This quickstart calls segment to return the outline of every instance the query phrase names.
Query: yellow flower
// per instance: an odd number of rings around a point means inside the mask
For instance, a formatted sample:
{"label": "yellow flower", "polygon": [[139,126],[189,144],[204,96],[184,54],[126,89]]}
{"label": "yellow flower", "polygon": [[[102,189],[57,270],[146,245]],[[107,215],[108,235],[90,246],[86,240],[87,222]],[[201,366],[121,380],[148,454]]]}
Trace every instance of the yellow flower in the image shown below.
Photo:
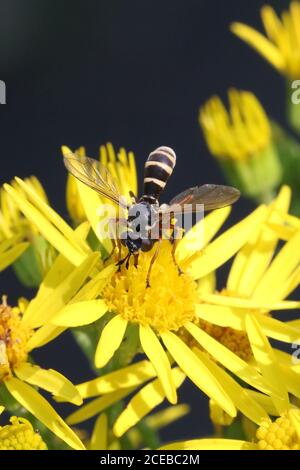
{"label": "yellow flower", "polygon": [[293,407],[272,422],[270,418],[266,419],[256,431],[256,442],[249,442],[240,440],[224,439],[198,439],[187,441],[177,442],[162,446],[159,450],[300,450],[300,409]]}
{"label": "yellow flower", "polygon": [[258,429],[256,434],[259,449],[264,450],[300,450],[300,409],[293,409],[286,412],[273,422],[270,420],[266,420]]}
{"label": "yellow flower", "polygon": [[[296,333],[291,330],[289,335],[280,334],[280,330],[285,324],[272,319],[267,313],[271,310],[278,310],[298,308],[300,302],[284,300],[297,286],[300,256],[295,248],[297,245],[300,232],[300,225],[292,231],[288,240],[280,250],[276,252],[282,232],[273,229],[284,225],[285,220],[289,218],[288,213],[291,197],[291,192],[289,188],[284,186],[275,200],[268,206],[265,223],[261,225],[252,233],[247,242],[234,258],[228,278],[226,286],[222,291],[214,293],[202,293],[202,300],[205,305],[201,306],[198,313],[201,319],[205,320],[226,317],[227,323],[215,322],[220,327],[231,327],[244,332],[246,327],[241,328],[241,322],[236,319],[246,311],[253,311],[264,330],[269,332],[273,329],[273,337],[283,341],[292,340]],[[235,322],[231,314],[234,312]]]}
{"label": "yellow flower", "polygon": [[18,259],[24,252],[28,248],[29,244],[26,242],[20,242],[20,238],[17,234],[16,236],[9,237],[9,238],[0,242],[0,272],[4,270]]}
{"label": "yellow flower", "polygon": [[[25,189],[30,200],[24,199],[17,190],[6,185],[6,189],[13,196],[26,216],[35,223],[41,233],[61,254],[49,272],[35,300],[26,311],[36,331],[34,340],[30,342],[31,347],[45,343],[62,332],[66,328],[90,324],[103,317],[106,324],[101,330],[95,356],[95,367],[103,367],[111,360],[125,338],[130,342],[132,330],[138,331],[141,349],[148,358],[157,377],[156,381],[145,386],[131,406],[127,407],[115,425],[115,435],[122,435],[145,412],[144,403],[154,406],[166,396],[171,403],[177,403],[176,389],[186,376],[210,397],[231,417],[235,417],[238,409],[255,423],[260,424],[267,416],[265,409],[248,390],[239,385],[227,370],[258,391],[275,396],[272,382],[266,374],[242,359],[228,347],[216,340],[201,327],[200,320],[249,334],[246,313],[252,312],[265,335],[284,341],[294,341],[299,335],[299,329],[259,313],[263,311],[299,307],[299,302],[282,301],[291,287],[290,277],[298,262],[295,252],[298,239],[290,240],[269,266],[274,247],[274,231],[269,232],[270,212],[276,221],[277,208],[286,207],[290,199],[289,190],[285,187],[278,200],[268,207],[262,206],[211,242],[229,214],[230,208],[214,211],[187,233],[178,243],[176,257],[185,274],[179,276],[172,261],[169,244],[165,241],[153,269],[150,289],[146,288],[146,271],[152,253],[141,253],[138,269],[131,265],[117,273],[113,256],[106,263],[104,269],[99,260],[99,253],[93,253],[85,242],[90,225],[82,224],[75,232],[51,209],[40,200],[22,181],[18,179],[18,184]],[[238,252],[231,272],[227,288],[229,295],[205,293],[208,286],[207,277],[211,277],[215,270],[233,257]],[[74,424],[91,413],[95,415],[111,404],[112,397],[103,396],[94,403],[75,412],[68,423]],[[243,288],[258,288],[254,298],[241,297],[235,287],[244,269],[249,282]],[[82,193],[83,207],[92,207],[94,203],[94,192]],[[118,388],[114,399],[118,401],[130,392]],[[247,256],[253,244],[258,250],[258,255]],[[171,368],[170,356],[179,367]],[[96,220],[92,214],[91,225]],[[245,268],[249,261],[249,271]],[[108,310],[111,314],[104,318]],[[254,342],[249,339],[252,348]]]}
{"label": "yellow flower", "polygon": [[[119,192],[130,200],[130,190],[135,194],[137,194],[137,179],[135,161],[133,152],[126,152],[125,148],[120,148],[119,152],[116,154],[114,147],[110,142],[105,145],[101,145],[100,150],[100,163],[105,166],[113,177]],[[86,214],[85,209],[82,205],[81,191],[79,191],[77,182],[71,174],[68,174],[66,193],[67,208],[72,219],[76,225],[86,220]],[[86,156],[85,147],[80,147],[76,152],[77,155],[82,156]],[[64,146],[62,148],[63,155],[68,155],[72,152],[68,147]]]}
{"label": "yellow flower", "polygon": [[[15,272],[22,283],[29,287],[36,287],[53,262],[55,254],[53,248],[39,236],[38,232],[34,224],[24,217],[17,204],[4,188],[0,188],[0,240],[4,240],[15,239],[17,241],[27,242],[23,246],[27,248],[26,253],[23,249],[24,255],[13,264]],[[24,180],[26,185],[40,197],[42,201],[48,204],[48,200],[45,192],[41,184],[37,178],[33,176]],[[12,187],[17,188],[17,183],[12,181]],[[20,189],[24,197],[26,193]]]}
{"label": "yellow flower", "polygon": [[300,75],[300,5],[299,1],[292,1],[290,5],[290,10],[282,13],[281,19],[277,16],[275,10],[270,6],[264,6],[261,11],[262,20],[267,37],[248,26],[244,24],[236,22],[231,25],[231,31],[255,49],[274,67],[281,73],[292,79],[298,79]]}
{"label": "yellow flower", "polygon": [[[64,396],[67,401],[80,405],[82,400],[74,385],[61,374],[52,369],[46,370],[41,368],[37,365],[32,365],[29,358],[29,352],[31,351],[30,342],[34,341],[37,347],[39,343],[36,339],[33,324],[30,317],[30,307],[36,300],[35,298],[27,307],[27,302],[21,299],[19,307],[11,308],[4,297],[0,310],[0,385],[4,386],[13,398],[54,433],[72,447],[78,449],[84,448],[81,442],[45,399],[34,387],[39,387],[55,395]],[[18,424],[17,420],[14,424]]]}
{"label": "yellow flower", "polygon": [[[34,430],[31,424],[28,420],[24,418],[19,418],[14,416],[10,418],[10,423],[4,426],[0,426],[0,450],[47,450],[46,444],[38,432]],[[0,415],[4,408],[0,406]]]}
{"label": "yellow flower", "polygon": [[239,91],[230,88],[228,95],[229,99],[229,108],[228,112],[219,97],[214,96],[200,109],[199,120],[210,152],[219,159],[222,168],[231,183],[240,189],[246,195],[256,198],[274,190],[281,180],[281,168],[277,153],[272,141],[271,126],[267,116],[261,104],[251,92]]}
{"label": "yellow flower", "polygon": [[[198,317],[203,321],[215,327],[210,329],[210,336],[202,329],[201,334],[197,334],[198,343],[222,364],[245,381],[250,384],[247,377],[242,377],[239,364],[233,365],[232,358],[228,353],[228,348],[241,356],[238,352],[244,345],[247,338],[250,355],[247,360],[248,363],[253,361],[265,380],[269,384],[271,395],[276,409],[279,415],[288,409],[288,393],[300,398],[298,371],[294,368],[290,356],[270,346],[267,337],[288,343],[298,342],[300,330],[297,322],[283,322],[270,316],[270,312],[288,309],[298,309],[300,305],[299,301],[284,300],[299,285],[300,277],[300,254],[297,249],[299,242],[300,232],[299,227],[282,247],[278,250],[280,232],[273,230],[273,225],[280,224],[285,220],[289,207],[291,195],[289,188],[283,187],[278,196],[269,207],[265,225],[261,226],[250,236],[248,241],[235,257],[228,278],[226,288],[219,292],[202,294],[202,302],[197,311]],[[227,333],[229,328],[232,336],[236,340],[226,344],[222,339],[222,332]]]}
{"label": "yellow flower", "polygon": [[229,113],[218,96],[214,96],[200,109],[199,120],[202,127],[207,143],[212,154],[221,159],[238,160],[247,160],[255,155],[263,152],[271,144],[271,127],[267,116],[262,106],[256,97],[251,92],[241,91],[230,89],[228,94],[229,100]]}
{"label": "yellow flower", "polygon": [[[21,234],[26,239],[31,239],[37,232],[35,226],[27,219],[23,215],[18,206],[5,190],[1,187],[0,192],[0,203],[1,201],[0,214],[1,228],[0,230],[1,238],[4,239]],[[42,200],[48,203],[47,196],[40,182],[36,177],[32,176],[32,177],[25,179],[26,184],[38,194]],[[15,182],[12,182],[12,187],[16,186]]]}
{"label": "yellow flower", "polygon": [[[176,255],[186,273],[179,277],[176,267],[172,264],[169,242],[163,243],[161,251],[153,269],[150,289],[146,288],[146,273],[152,253],[141,254],[139,265],[137,269],[130,265],[128,270],[122,269],[120,273],[115,273],[102,289],[102,300],[106,306],[100,309],[84,302],[73,303],[60,310],[50,321],[58,327],[78,326],[92,322],[104,315],[108,310],[113,314],[101,333],[95,355],[95,367],[103,367],[108,363],[121,344],[129,325],[135,325],[139,332],[141,347],[153,366],[165,395],[171,403],[177,403],[176,378],[179,372],[175,373],[171,366],[167,350],[187,376],[202,390],[232,416],[236,416],[236,408],[230,396],[231,381],[226,386],[226,391],[215,374],[205,363],[181,338],[182,329],[194,334],[201,330],[194,322],[199,307],[201,287],[198,282],[211,274],[245,244],[249,236],[266,218],[265,208],[261,207],[247,218],[226,232],[213,242],[208,244],[231,211],[227,208],[214,212],[205,219],[205,238],[199,246],[199,236],[203,229],[203,222],[196,226],[178,244]],[[254,421],[259,421],[265,414],[262,408],[258,407],[250,400],[252,409],[249,413]],[[265,386],[261,382],[254,369],[247,365],[252,374],[253,383],[265,390]],[[122,432],[126,425],[124,417],[124,423],[118,422],[118,432]],[[127,412],[137,416],[136,408]]]}

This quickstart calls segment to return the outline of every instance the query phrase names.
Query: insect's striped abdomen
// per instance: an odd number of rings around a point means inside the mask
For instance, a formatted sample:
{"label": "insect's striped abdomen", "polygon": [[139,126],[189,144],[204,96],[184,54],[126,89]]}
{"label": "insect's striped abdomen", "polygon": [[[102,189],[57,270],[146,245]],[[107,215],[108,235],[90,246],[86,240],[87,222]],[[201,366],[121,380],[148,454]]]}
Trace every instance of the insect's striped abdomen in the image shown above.
{"label": "insect's striped abdomen", "polygon": [[145,165],[144,178],[144,195],[150,198],[158,199],[160,193],[164,188],[169,178],[172,173],[176,163],[176,154],[171,148],[162,146],[158,148],[150,154]]}

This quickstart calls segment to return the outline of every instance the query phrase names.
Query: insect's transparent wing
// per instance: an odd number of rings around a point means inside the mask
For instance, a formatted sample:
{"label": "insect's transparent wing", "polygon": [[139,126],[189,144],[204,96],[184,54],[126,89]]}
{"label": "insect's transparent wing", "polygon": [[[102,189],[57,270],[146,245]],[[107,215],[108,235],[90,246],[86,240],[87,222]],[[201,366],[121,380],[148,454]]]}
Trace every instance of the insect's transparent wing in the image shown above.
{"label": "insect's transparent wing", "polygon": [[198,211],[197,205],[204,204],[204,210],[208,211],[221,208],[232,204],[238,200],[240,196],[240,192],[235,188],[229,186],[206,184],[206,185],[189,188],[173,198],[167,207],[164,211],[176,214],[180,211],[185,213],[196,212]]}
{"label": "insect's transparent wing", "polygon": [[109,199],[115,203],[125,208],[127,207],[122,198],[118,190],[110,173],[106,167],[98,161],[88,157],[79,156],[72,153],[69,155],[64,155],[64,163],[68,171],[79,180],[103,196]]}

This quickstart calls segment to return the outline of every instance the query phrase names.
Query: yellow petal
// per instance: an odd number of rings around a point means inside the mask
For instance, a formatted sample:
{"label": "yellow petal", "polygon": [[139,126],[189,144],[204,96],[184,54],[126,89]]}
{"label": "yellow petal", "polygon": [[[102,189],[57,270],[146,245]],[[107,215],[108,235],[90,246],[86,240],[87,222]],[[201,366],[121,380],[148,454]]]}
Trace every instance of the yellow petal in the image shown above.
{"label": "yellow petal", "polygon": [[16,177],[15,179],[20,187],[24,190],[25,194],[29,197],[29,199],[54,226],[66,237],[75,248],[84,253],[89,253],[89,246],[60,216],[47,204],[27,182],[20,179],[21,178]]}
{"label": "yellow petal", "polygon": [[264,409],[267,413],[269,415],[274,416],[278,416],[278,412],[271,397],[268,396],[254,390],[248,390],[249,395],[254,398],[256,402],[260,404]]}
{"label": "yellow petal", "polygon": [[82,405],[82,399],[76,387],[64,376],[56,371],[51,369],[45,370],[36,365],[32,365],[29,363],[23,363],[13,370],[19,379],[30,384],[46,390],[54,395],[58,395],[67,401],[76,405]]}
{"label": "yellow petal", "polygon": [[300,333],[300,320],[298,319],[296,320],[294,320],[287,322],[287,324],[299,330],[299,335]]}
{"label": "yellow petal", "polygon": [[77,385],[77,388],[82,398],[89,398],[103,394],[107,394],[123,388],[136,387],[141,384],[156,376],[155,370],[152,364],[148,361],[144,360],[110,373],[81,384]]}
{"label": "yellow petal", "polygon": [[90,450],[106,450],[107,448],[108,436],[108,422],[106,414],[103,413],[97,418],[93,431],[91,438],[89,449]]}
{"label": "yellow petal", "polygon": [[85,447],[77,436],[67,425],[63,420],[43,397],[35,390],[30,386],[15,378],[12,377],[5,381],[5,384],[8,390],[15,399],[17,401],[56,435],[71,447],[77,450],[84,450]]}
{"label": "yellow petal", "polygon": [[104,328],[102,332],[96,349],[95,358],[95,366],[98,368],[104,367],[109,361],[113,356],[115,352],[119,347],[124,337],[128,322],[121,317],[121,315],[115,315]]}
{"label": "yellow petal", "polygon": [[289,397],[284,383],[283,378],[271,347],[267,339],[261,329],[257,320],[249,315],[246,316],[246,328],[248,336],[255,359],[258,364],[263,375],[272,386],[271,394],[276,408],[281,415],[288,409],[289,403]]}
{"label": "yellow petal", "polygon": [[233,307],[234,308],[248,309],[259,310],[281,310],[296,309],[300,307],[300,301],[284,301],[278,302],[270,301],[262,299],[261,300],[242,298],[231,296],[226,296],[219,294],[205,294],[201,296],[201,301],[216,305]]}
{"label": "yellow petal", "polygon": [[229,229],[205,248],[198,258],[193,261],[186,266],[183,264],[183,269],[186,269],[191,276],[195,279],[199,279],[204,276],[213,271],[231,258],[248,240],[251,235],[252,231],[256,229],[258,225],[264,221],[266,216],[266,206],[261,206],[251,214],[240,222]]}
{"label": "yellow petal", "polygon": [[249,419],[257,424],[257,425],[261,425],[262,421],[268,418],[267,414],[261,405],[257,403],[253,397],[248,393],[248,390],[242,387],[220,367],[218,365],[208,358],[209,357],[199,350],[197,350],[196,354],[213,373],[233,401],[238,410]]}
{"label": "yellow petal", "polygon": [[[247,310],[215,305],[201,304],[196,307],[196,314],[199,318],[222,327],[230,327],[237,330],[244,331],[246,330],[245,325],[245,317],[247,313]],[[299,329],[295,327],[290,326],[288,322],[283,322],[272,318],[265,315],[252,312],[251,315],[254,316],[259,323],[264,333],[269,337],[284,342],[293,343],[299,339]]]}
{"label": "yellow petal", "polygon": [[215,235],[228,217],[231,211],[231,206],[226,207],[212,212],[192,227],[178,243],[176,250],[176,257],[179,262],[192,257],[194,253],[203,249]]}
{"label": "yellow petal", "polygon": [[185,327],[189,333],[193,336],[203,349],[209,353],[221,364],[245,382],[254,387],[266,393],[270,393],[270,388],[260,374],[253,367],[212,337],[192,323],[188,323]]}
{"label": "yellow petal", "polygon": [[107,312],[108,308],[106,304],[102,298],[97,300],[93,300],[85,301],[74,303],[68,305],[63,308],[51,318],[51,323],[57,326],[68,327],[76,327],[80,326],[87,325],[94,322],[103,316]]}
{"label": "yellow petal", "polygon": [[171,368],[169,360],[156,335],[150,327],[141,325],[139,330],[141,345],[143,350],[153,365],[161,382],[163,388],[165,392],[167,399],[174,405],[177,401],[177,395],[175,386],[172,379]]}
{"label": "yellow petal", "polygon": [[[31,301],[24,316],[24,321],[28,322],[33,327],[38,327],[46,323],[69,302],[88,277],[96,265],[99,259],[99,253],[92,253],[91,255],[87,256],[80,266],[76,268],[60,283],[58,287],[53,289],[54,290],[49,289],[49,295],[45,296],[43,292],[38,292],[37,296]],[[43,284],[48,282],[46,279]]]}
{"label": "yellow petal", "polygon": [[198,281],[198,285],[197,292],[199,296],[200,299],[202,295],[207,294],[211,294],[215,292],[216,290],[216,273],[212,272]]}
{"label": "yellow petal", "polygon": [[300,230],[295,233],[295,234],[283,247],[279,252],[273,261],[268,270],[256,288],[253,294],[253,298],[260,300],[262,299],[281,300],[280,295],[281,287],[287,279],[298,266],[300,261],[300,252],[299,248],[300,242]]}
{"label": "yellow petal", "polygon": [[65,331],[65,328],[61,327],[58,327],[54,325],[45,325],[35,331],[27,343],[26,348],[27,346],[27,351],[29,352],[34,349],[45,345],[46,344],[50,342]]}
{"label": "yellow petal", "polygon": [[2,414],[5,409],[5,407],[4,406],[0,406],[0,416]]}
{"label": "yellow petal", "polygon": [[185,404],[179,404],[181,405],[171,406],[155,413],[146,418],[147,425],[154,429],[160,429],[167,426],[172,423],[189,414],[191,410],[189,405]]}
{"label": "yellow petal", "polygon": [[224,411],[225,411],[231,416],[236,416],[236,410],[230,398],[225,392],[220,383],[219,383],[211,372],[196,355],[192,352],[188,346],[173,333],[169,332],[166,332],[161,334],[162,339],[166,347],[176,362],[185,373],[195,384],[198,387],[206,393],[209,397],[214,399]]}
{"label": "yellow petal", "polygon": [[96,236],[97,236],[107,252],[109,253],[112,249],[112,244],[111,240],[107,237],[101,237],[101,234],[99,232],[99,223],[103,218],[109,216],[106,214],[100,214],[99,209],[103,207],[103,203],[101,199],[97,193],[92,189],[76,179],[76,183],[81,202],[85,212],[86,216],[89,221]]}
{"label": "yellow petal", "polygon": [[101,293],[106,284],[110,281],[111,278],[118,268],[114,263],[101,270],[98,274],[97,274],[79,290],[72,300],[72,303],[87,300],[92,300],[97,298]]}
{"label": "yellow petal", "polygon": [[[163,402],[165,398],[165,394],[161,384],[160,380],[156,379],[144,387],[132,398],[127,406],[117,419],[114,425],[113,430],[114,434],[118,437],[122,436],[125,432],[136,424],[154,408]],[[176,388],[179,388],[185,378],[185,376],[177,367],[171,371]]]}
{"label": "yellow petal", "polygon": [[70,425],[74,425],[78,423],[83,422],[100,413],[107,408],[118,402],[125,397],[131,393],[135,389],[131,387],[127,389],[122,389],[103,396],[91,401],[87,404],[81,407],[81,408],[70,415],[69,416],[66,421]]}
{"label": "yellow petal", "polygon": [[285,62],[283,57],[279,49],[275,46],[264,36],[250,27],[241,23],[236,22],[231,25],[231,31],[248,44],[255,49],[268,61],[279,71],[282,72],[285,70]]}
{"label": "yellow petal", "polygon": [[188,450],[258,450],[256,444],[245,441],[240,440],[224,439],[194,439],[196,440],[183,441],[177,442],[160,447],[158,450],[175,450],[179,451]]}
{"label": "yellow petal", "polygon": [[75,265],[79,265],[83,260],[86,255],[82,250],[76,247],[66,238],[64,234],[59,231],[36,207],[20,195],[17,190],[5,183],[4,187],[16,204],[26,217],[39,231],[44,238]]}
{"label": "yellow petal", "polygon": [[227,283],[227,288],[229,292],[234,292],[242,297],[250,297],[254,289],[266,270],[270,263],[280,236],[269,227],[269,223],[277,223],[282,221],[282,217],[278,212],[287,213],[290,204],[291,196],[291,191],[289,187],[284,186],[277,197],[269,207],[269,213],[267,219],[268,225],[264,225],[258,226],[258,230],[253,235],[247,244],[239,251],[234,260]]}
{"label": "yellow petal", "polygon": [[24,243],[20,243],[8,250],[0,254],[0,271],[2,271],[17,260],[18,257],[29,247],[29,243],[25,242]]}
{"label": "yellow petal", "polygon": [[6,251],[12,247],[13,247],[21,241],[23,236],[20,233],[9,238],[7,238],[0,242],[0,255],[1,255]]}

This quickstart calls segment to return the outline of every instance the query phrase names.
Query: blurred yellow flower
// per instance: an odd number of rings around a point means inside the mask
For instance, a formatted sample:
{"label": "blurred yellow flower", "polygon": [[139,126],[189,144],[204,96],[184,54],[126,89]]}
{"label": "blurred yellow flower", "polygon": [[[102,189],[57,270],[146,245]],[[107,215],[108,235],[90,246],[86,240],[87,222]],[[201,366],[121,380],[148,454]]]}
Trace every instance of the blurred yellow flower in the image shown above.
{"label": "blurred yellow flower", "polygon": [[267,37],[257,31],[251,27],[241,23],[236,22],[231,25],[231,31],[255,49],[275,68],[290,79],[298,79],[300,75],[300,3],[297,1],[291,1],[289,11],[284,11],[280,19],[272,7],[267,5],[261,9],[261,16]]}
{"label": "blurred yellow flower", "polygon": [[[2,186],[0,190],[0,240],[4,241],[15,238],[16,241],[21,241],[26,244],[27,250],[23,250],[25,253],[13,265],[15,272],[22,283],[29,287],[36,287],[51,265],[55,254],[53,248],[39,235],[35,226],[29,219],[25,218],[18,205]],[[25,179],[26,185],[40,197],[42,201],[48,204],[47,196],[41,184],[37,178],[33,176]],[[11,187],[16,188],[17,184],[14,180]],[[20,189],[24,197],[25,192]]]}
{"label": "blurred yellow flower", "polygon": [[213,97],[200,109],[199,118],[208,146],[212,154],[221,159],[238,160],[246,160],[265,151],[271,145],[271,128],[268,117],[258,99],[250,92],[230,89],[228,94],[229,102],[229,110],[228,112],[218,95]]}
{"label": "blurred yellow flower", "polygon": [[[9,195],[2,186],[0,190],[0,200],[1,204],[0,211],[0,218],[1,224],[0,233],[2,240],[12,236],[21,234],[25,239],[30,240],[37,232],[35,226],[27,219],[23,215],[18,206]],[[25,179],[26,184],[38,194],[42,200],[48,203],[47,196],[44,189],[38,179],[34,176]],[[12,181],[12,186],[15,187],[16,183]]]}
{"label": "blurred yellow flower", "polygon": [[262,106],[256,97],[251,92],[241,91],[230,89],[228,93],[229,101],[229,107],[228,111],[219,97],[214,96],[200,109],[199,120],[208,147],[213,156],[217,157],[226,176],[231,184],[237,187],[246,195],[267,202],[264,197],[278,186],[282,173],[279,159],[272,141],[271,124]]}
{"label": "blurred yellow flower", "polygon": [[[10,424],[5,425],[0,427],[0,450],[47,450],[47,446],[38,432],[34,430],[30,422],[27,419],[14,416],[10,418]],[[0,415],[4,408],[0,406]]]}
{"label": "blurred yellow flower", "polygon": [[17,236],[12,236],[0,242],[0,272],[4,270],[18,259],[24,252],[28,248],[29,244],[26,242],[22,242],[22,237],[15,235]]}

